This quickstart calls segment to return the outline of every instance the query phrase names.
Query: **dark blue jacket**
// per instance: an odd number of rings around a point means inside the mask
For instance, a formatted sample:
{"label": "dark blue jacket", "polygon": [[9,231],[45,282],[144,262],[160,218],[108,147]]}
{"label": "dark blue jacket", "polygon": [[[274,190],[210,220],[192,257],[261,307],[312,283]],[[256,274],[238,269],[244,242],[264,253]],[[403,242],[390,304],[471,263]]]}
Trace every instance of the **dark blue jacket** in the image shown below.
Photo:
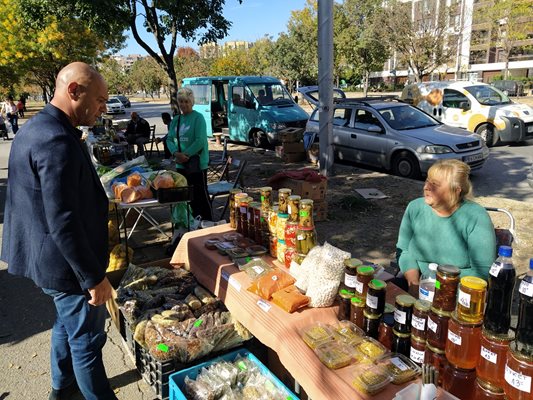
{"label": "dark blue jacket", "polygon": [[28,277],[39,287],[71,292],[90,289],[103,280],[108,262],[108,200],[91,161],[85,144],[81,142],[81,131],[73,127],[65,114],[49,103],[41,112],[24,124],[15,137],[12,146],[10,156],[1,259],[8,263],[8,271],[13,274]]}

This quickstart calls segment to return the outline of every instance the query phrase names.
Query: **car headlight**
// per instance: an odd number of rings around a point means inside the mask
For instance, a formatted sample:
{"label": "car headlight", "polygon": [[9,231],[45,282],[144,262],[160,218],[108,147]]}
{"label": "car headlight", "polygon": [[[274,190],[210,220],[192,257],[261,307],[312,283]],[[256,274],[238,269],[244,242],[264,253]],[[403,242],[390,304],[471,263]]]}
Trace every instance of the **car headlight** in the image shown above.
{"label": "car headlight", "polygon": [[277,123],[275,122],[271,124],[271,126],[273,130],[279,130],[284,129],[288,126],[284,123]]}
{"label": "car headlight", "polygon": [[509,110],[501,110],[502,114],[503,115],[509,117],[518,117],[521,115],[518,112]]}
{"label": "car headlight", "polygon": [[453,152],[449,147],[440,145],[427,145],[429,146],[425,146],[423,151],[424,153],[435,154],[442,154],[451,153]]}

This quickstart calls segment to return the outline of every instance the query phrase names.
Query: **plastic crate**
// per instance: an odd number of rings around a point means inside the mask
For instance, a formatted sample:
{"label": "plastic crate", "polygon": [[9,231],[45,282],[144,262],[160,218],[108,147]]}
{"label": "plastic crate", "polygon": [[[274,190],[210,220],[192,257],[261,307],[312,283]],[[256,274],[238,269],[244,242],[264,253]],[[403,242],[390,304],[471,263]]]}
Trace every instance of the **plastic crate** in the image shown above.
{"label": "plastic crate", "polygon": [[169,400],[187,400],[187,398],[182,390],[184,386],[185,376],[195,380],[200,370],[214,363],[223,360],[233,362],[238,356],[245,357],[257,364],[264,375],[268,377],[277,388],[280,388],[286,391],[287,395],[286,399],[298,400],[298,397],[291,391],[258,359],[252,353],[245,349],[238,349],[227,354],[180,371],[170,375],[169,380],[170,391]]}
{"label": "plastic crate", "polygon": [[183,186],[185,187],[165,188],[156,190],[156,197],[159,203],[179,202],[184,201],[193,201],[193,190],[192,186]]}

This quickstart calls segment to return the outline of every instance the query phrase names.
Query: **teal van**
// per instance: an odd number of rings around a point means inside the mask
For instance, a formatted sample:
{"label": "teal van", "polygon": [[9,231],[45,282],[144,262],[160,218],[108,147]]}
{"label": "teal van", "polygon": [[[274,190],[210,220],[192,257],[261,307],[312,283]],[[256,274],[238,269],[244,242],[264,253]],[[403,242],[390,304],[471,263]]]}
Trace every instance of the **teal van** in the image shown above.
{"label": "teal van", "polygon": [[272,77],[260,76],[215,76],[213,77],[195,77],[183,79],[182,86],[190,87],[194,91],[195,100],[194,109],[203,114],[207,124],[208,136],[212,136],[213,132],[223,132],[223,128],[227,128],[230,140],[249,143],[257,147],[262,146],[268,143],[273,145],[279,143],[279,133],[288,128],[300,128],[304,131],[309,115],[296,103],[280,80]]}

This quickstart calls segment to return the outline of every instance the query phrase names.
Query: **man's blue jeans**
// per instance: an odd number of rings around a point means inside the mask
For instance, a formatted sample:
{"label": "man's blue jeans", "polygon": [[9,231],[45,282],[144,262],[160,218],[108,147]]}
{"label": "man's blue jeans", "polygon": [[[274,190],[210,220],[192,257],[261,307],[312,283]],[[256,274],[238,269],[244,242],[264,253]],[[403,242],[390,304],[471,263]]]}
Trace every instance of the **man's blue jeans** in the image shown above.
{"label": "man's blue jeans", "polygon": [[53,389],[64,389],[76,380],[81,392],[86,400],[116,400],[116,396],[112,390],[108,381],[102,359],[102,349],[106,341],[106,334],[104,329],[106,314],[105,306],[92,306],[88,304],[87,294],[81,293],[66,293],[44,288],[43,292],[52,297],[56,308],[56,320],[52,329],[51,350],[51,365],[52,385]]}

